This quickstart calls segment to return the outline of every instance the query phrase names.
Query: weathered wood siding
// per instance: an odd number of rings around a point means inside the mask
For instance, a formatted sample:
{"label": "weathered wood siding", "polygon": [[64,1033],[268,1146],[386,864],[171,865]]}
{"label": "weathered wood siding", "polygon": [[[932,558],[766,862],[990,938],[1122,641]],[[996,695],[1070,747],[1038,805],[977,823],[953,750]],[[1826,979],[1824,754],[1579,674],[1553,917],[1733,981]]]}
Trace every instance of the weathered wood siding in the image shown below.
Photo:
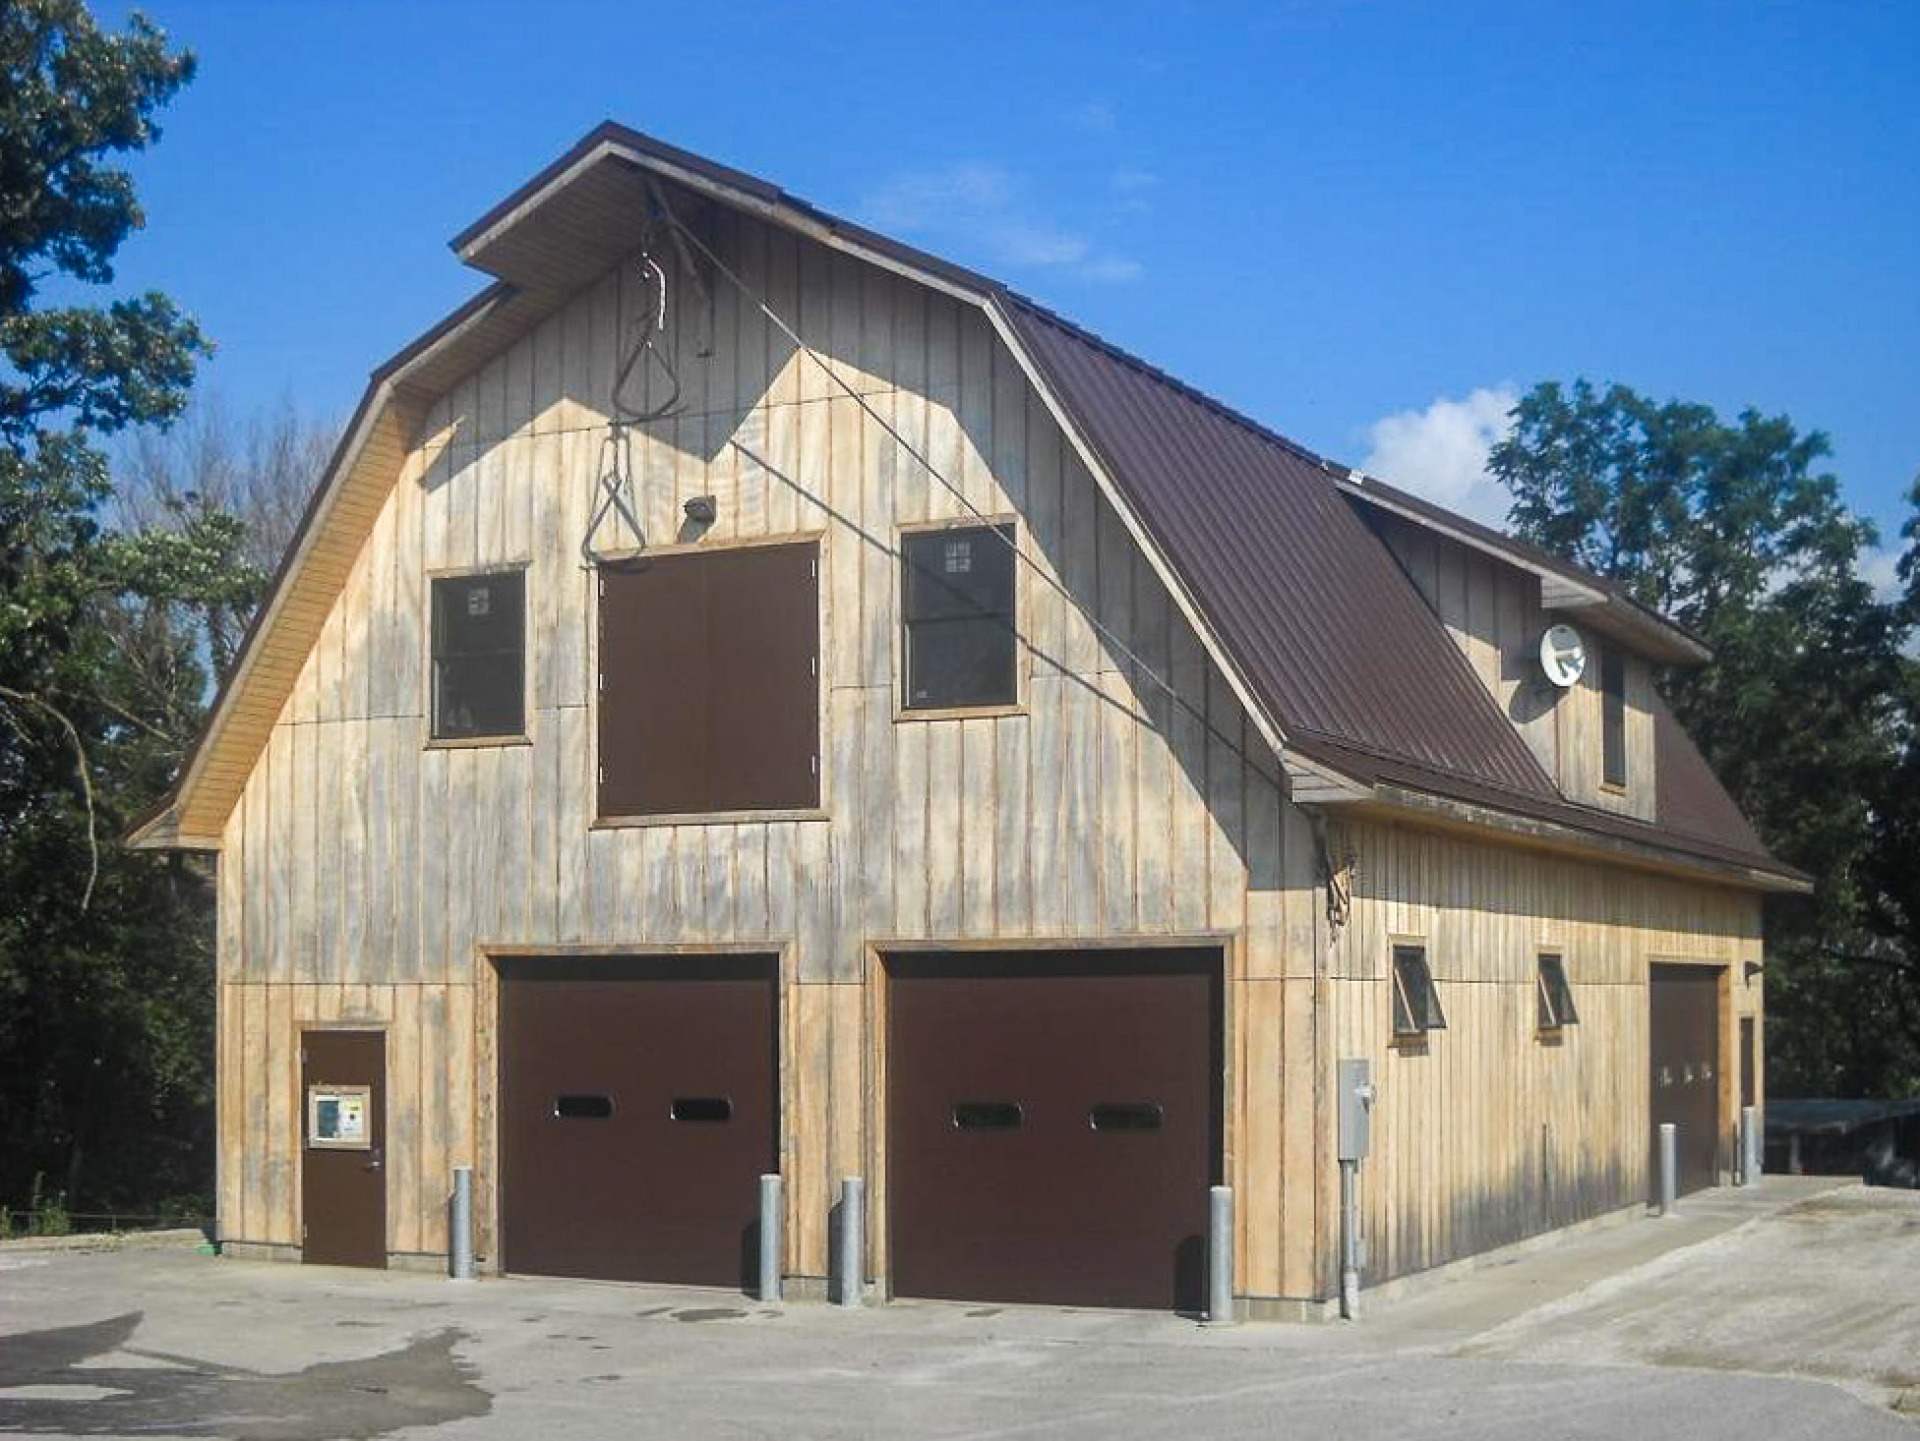
{"label": "weathered wood siding", "polygon": [[[1752,893],[1636,873],[1419,830],[1358,823],[1335,826],[1332,848],[1355,863],[1351,919],[1329,951],[1329,981],[1337,1056],[1370,1058],[1378,1095],[1373,1121],[1374,1156],[1363,1171],[1364,1231],[1369,1241],[1369,1284],[1426,1268],[1645,1200],[1648,1195],[1648,966],[1656,960],[1722,967],[1721,1116],[1728,1129],[1738,1124],[1740,1016],[1761,1014],[1760,982],[1746,967],[1761,960],[1760,901]],[[1394,939],[1424,942],[1448,1023],[1420,1045],[1394,1044],[1389,952]],[[1545,949],[1563,955],[1580,1020],[1554,1038],[1536,1030],[1536,956]],[[1731,1137],[1722,1136],[1722,1166],[1731,1164]]]}
{"label": "weathered wood siding", "polygon": [[[712,236],[722,255],[985,514],[1019,516],[1022,548],[1182,696],[1174,703],[1041,577],[1022,575],[1023,705],[1017,714],[942,720],[896,718],[897,528],[964,516],[952,497],[722,281],[707,316],[688,285],[671,297],[685,412],[632,437],[635,512],[650,545],[678,542],[685,499],[715,495],[719,517],[700,545],[817,535],[825,600],[823,820],[594,828],[593,581],[580,553],[601,470],[623,292],[610,275],[437,402],[225,832],[222,889],[222,1230],[235,1241],[298,1245],[297,1040],[302,1024],[357,1020],[388,1028],[392,1251],[442,1252],[449,1167],[474,1162],[490,1204],[490,947],[763,945],[783,952],[789,1271],[823,1276],[831,1183],[850,1173],[882,1186],[871,954],[887,942],[1219,936],[1229,955],[1229,1176],[1241,1193],[1240,1290],[1256,1296],[1314,1296],[1324,1285],[1313,991],[1316,904],[1310,831],[1281,798],[1241,712],[1015,364],[977,311],[752,222],[728,220]],[[434,747],[427,740],[427,596],[431,574],[494,565],[527,566],[529,708],[526,744]],[[602,550],[639,542],[619,521],[595,537]]]}
{"label": "weathered wood siding", "polygon": [[1625,727],[1627,782],[1624,788],[1604,785],[1600,645],[1611,644],[1590,629],[1582,632],[1589,650],[1587,669],[1576,686],[1562,693],[1545,680],[1538,661],[1540,638],[1552,623],[1569,623],[1580,629],[1579,614],[1549,613],[1541,607],[1538,577],[1417,525],[1383,514],[1372,517],[1375,527],[1521,736],[1568,799],[1646,820],[1656,818],[1652,672],[1645,659],[1625,651]]}

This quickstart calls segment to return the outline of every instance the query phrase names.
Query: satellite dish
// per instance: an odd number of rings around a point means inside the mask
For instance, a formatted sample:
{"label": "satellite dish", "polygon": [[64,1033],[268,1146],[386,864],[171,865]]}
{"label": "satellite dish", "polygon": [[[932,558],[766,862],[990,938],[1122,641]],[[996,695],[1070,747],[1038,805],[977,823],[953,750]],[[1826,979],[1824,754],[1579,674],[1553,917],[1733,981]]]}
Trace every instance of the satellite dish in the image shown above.
{"label": "satellite dish", "polygon": [[1582,676],[1586,662],[1584,643],[1576,630],[1567,624],[1555,624],[1543,634],[1540,642],[1539,655],[1542,670],[1550,683],[1563,690],[1573,687]]}

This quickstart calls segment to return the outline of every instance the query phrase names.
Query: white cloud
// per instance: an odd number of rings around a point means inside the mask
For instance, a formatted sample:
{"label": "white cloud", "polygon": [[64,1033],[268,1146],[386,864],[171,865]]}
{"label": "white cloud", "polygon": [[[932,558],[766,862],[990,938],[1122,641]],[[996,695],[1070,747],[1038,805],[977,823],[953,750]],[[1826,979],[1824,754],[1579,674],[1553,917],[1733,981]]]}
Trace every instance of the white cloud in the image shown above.
{"label": "white cloud", "polygon": [[899,175],[872,192],[863,201],[862,210],[876,226],[904,233],[923,229],[957,213],[991,211],[1011,204],[1017,187],[1009,173],[1001,167],[983,162],[959,162],[942,167]]}
{"label": "white cloud", "polygon": [[1077,273],[1084,279],[1113,283],[1123,283],[1138,280],[1144,273],[1144,268],[1138,261],[1118,256],[1104,256],[1091,259],[1079,267]]}
{"label": "white cloud", "polygon": [[882,231],[905,235],[922,233],[981,246],[991,263],[1022,271],[1048,270],[1091,281],[1124,282],[1139,278],[1143,268],[1136,260],[1100,250],[1088,236],[1047,219],[1029,199],[1020,178],[1003,166],[985,161],[964,161],[896,175],[867,194],[859,205],[862,218]]}
{"label": "white cloud", "polygon": [[1001,259],[1013,265],[1038,267],[1078,265],[1087,259],[1091,246],[1083,237],[1018,220],[1009,220],[987,226],[985,234]]}
{"label": "white cloud", "polygon": [[1897,569],[1902,552],[1896,547],[1870,549],[1860,557],[1857,568],[1860,578],[1871,587],[1876,599],[1883,602],[1891,601],[1904,594],[1905,586],[1898,576]]}
{"label": "white cloud", "polygon": [[1474,389],[1463,401],[1440,397],[1423,410],[1407,410],[1384,417],[1369,428],[1370,449],[1361,467],[1367,473],[1483,523],[1503,527],[1512,496],[1486,472],[1489,450],[1509,431],[1508,413],[1518,401],[1518,392],[1510,385]]}
{"label": "white cloud", "polygon": [[1070,126],[1086,132],[1102,134],[1114,131],[1118,125],[1116,108],[1109,102],[1101,100],[1092,100],[1075,107],[1063,117]]}

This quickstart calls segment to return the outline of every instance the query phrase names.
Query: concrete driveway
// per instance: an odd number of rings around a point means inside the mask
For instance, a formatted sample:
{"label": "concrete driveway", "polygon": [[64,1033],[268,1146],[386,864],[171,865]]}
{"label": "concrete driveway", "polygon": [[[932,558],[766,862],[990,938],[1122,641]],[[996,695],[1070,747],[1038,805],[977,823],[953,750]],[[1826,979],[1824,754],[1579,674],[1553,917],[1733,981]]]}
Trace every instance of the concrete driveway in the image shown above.
{"label": "concrete driveway", "polygon": [[0,1431],[45,1436],[178,1436],[306,1441],[387,1436],[701,1438],[1271,1437],[1522,1438],[1915,1438],[1896,1406],[1920,1381],[1920,1194],[1770,1181],[1764,1189],[1696,1199],[1684,1221],[1644,1221],[1563,1241],[1373,1307],[1358,1325],[1209,1328],[1158,1315],[905,1303],[853,1312],[806,1304],[773,1309],[724,1293],[519,1279],[459,1285],[430,1277],[238,1262],[178,1251],[59,1255],[0,1250]]}

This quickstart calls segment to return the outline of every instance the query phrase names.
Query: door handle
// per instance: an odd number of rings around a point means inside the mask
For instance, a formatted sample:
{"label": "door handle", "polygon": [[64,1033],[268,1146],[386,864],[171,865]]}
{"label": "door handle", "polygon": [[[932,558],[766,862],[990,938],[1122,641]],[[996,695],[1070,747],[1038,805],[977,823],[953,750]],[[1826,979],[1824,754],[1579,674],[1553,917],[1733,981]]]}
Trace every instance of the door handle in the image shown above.
{"label": "door handle", "polygon": [[364,1169],[370,1171],[380,1171],[383,1167],[383,1154],[381,1148],[373,1148],[369,1154],[369,1159]]}

